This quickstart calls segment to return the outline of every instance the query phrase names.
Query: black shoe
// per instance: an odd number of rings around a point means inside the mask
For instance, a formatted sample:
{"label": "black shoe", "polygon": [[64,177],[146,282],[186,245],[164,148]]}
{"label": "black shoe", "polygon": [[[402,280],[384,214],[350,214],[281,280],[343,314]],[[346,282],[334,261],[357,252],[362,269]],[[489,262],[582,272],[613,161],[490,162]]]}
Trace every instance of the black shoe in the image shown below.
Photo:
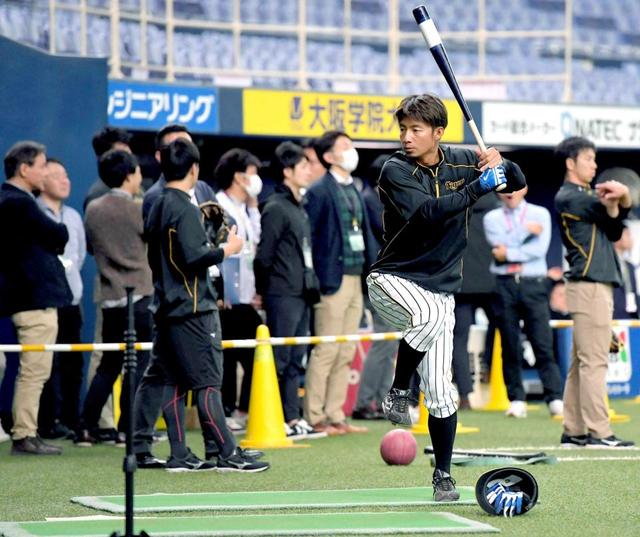
{"label": "black shoe", "polygon": [[[236,449],[243,455],[248,458],[256,460],[260,459],[264,456],[265,452],[255,449],[244,449],[238,446]],[[205,456],[205,460],[216,462],[220,452],[207,452]]]}
{"label": "black shoe", "polygon": [[455,480],[446,472],[436,469],[433,474],[433,478],[432,482],[433,486],[433,497],[434,501],[441,502],[455,501],[459,499],[460,495],[455,486]]}
{"label": "black shoe", "polygon": [[601,439],[595,438],[589,435],[586,441],[586,448],[627,448],[632,447],[636,444],[632,441],[627,441],[619,439],[613,435]]}
{"label": "black shoe", "polygon": [[267,470],[270,466],[270,464],[266,462],[261,462],[246,455],[241,448],[236,448],[232,454],[225,458],[219,456],[217,460],[217,470],[220,472],[241,472],[254,473]]}
{"label": "black shoe", "polygon": [[91,431],[91,435],[95,440],[96,443],[101,443],[111,445],[115,445],[118,434],[117,429],[97,429]]}
{"label": "black shoe", "polygon": [[409,410],[410,405],[415,402],[411,389],[401,390],[393,387],[384,398],[381,404],[385,417],[394,424],[410,426],[413,424]]}
{"label": "black shoe", "polygon": [[585,447],[588,437],[587,435],[568,435],[563,433],[561,437],[560,443],[562,447]]}
{"label": "black shoe", "polygon": [[377,420],[386,419],[383,413],[373,409],[366,407],[359,409],[354,409],[351,416],[353,419],[360,420]]}
{"label": "black shoe", "polygon": [[62,449],[56,446],[47,444],[38,437],[26,437],[22,439],[13,441],[11,452],[11,455],[59,455],[62,453]]}
{"label": "black shoe", "polygon": [[167,461],[156,458],[153,454],[148,452],[144,453],[140,453],[136,454],[137,468],[142,469],[152,469],[165,468]]}
{"label": "black shoe", "polygon": [[87,429],[77,430],[74,442],[74,444],[79,447],[91,447],[97,443],[96,438],[91,435]]}
{"label": "black shoe", "polygon": [[216,469],[216,465],[209,462],[200,460],[198,457],[189,450],[187,456],[183,459],[178,459],[172,456],[171,455],[166,463],[165,468],[168,472],[176,473],[185,472],[212,471]]}
{"label": "black shoe", "polygon": [[70,429],[60,422],[56,421],[50,429],[44,430],[39,433],[41,438],[48,439],[67,439],[72,432]]}
{"label": "black shoe", "polygon": [[166,432],[164,431],[154,431],[153,434],[153,443],[157,443],[161,442],[166,441],[168,440],[168,436]]}

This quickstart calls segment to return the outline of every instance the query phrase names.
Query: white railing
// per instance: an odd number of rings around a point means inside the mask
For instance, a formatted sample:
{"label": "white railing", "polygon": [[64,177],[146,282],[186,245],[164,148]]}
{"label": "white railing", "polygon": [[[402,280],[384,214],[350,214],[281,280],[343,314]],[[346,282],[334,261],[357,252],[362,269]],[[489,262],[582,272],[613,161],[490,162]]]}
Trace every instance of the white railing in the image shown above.
{"label": "white railing", "polygon": [[[173,6],[180,0],[165,0],[164,14],[149,13],[150,0],[136,0],[137,10],[130,9],[131,2],[115,0],[2,0],[9,4],[29,6],[34,10],[44,10],[48,1],[48,44],[50,53],[65,53],[57,46],[60,17],[71,16],[80,18],[79,55],[90,54],[87,35],[90,18],[98,17],[109,21],[110,35],[109,48],[110,78],[155,78],[172,82],[182,75],[193,75],[207,78],[214,83],[218,80],[248,80],[265,77],[293,81],[297,89],[309,89],[309,81],[313,79],[351,83],[374,81],[383,83],[389,94],[402,93],[403,85],[410,83],[443,83],[439,74],[427,75],[400,72],[400,47],[412,46],[424,48],[418,32],[405,32],[400,30],[399,8],[410,10],[419,0],[413,3],[405,0],[387,0],[388,30],[366,30],[351,27],[352,0],[344,0],[344,25],[340,27],[319,27],[306,24],[307,0],[297,0],[298,15],[296,24],[286,25],[248,23],[241,20],[241,0],[217,0],[231,5],[232,17],[231,21],[217,21],[180,19]],[[564,28],[553,30],[505,31],[491,31],[487,29],[485,0],[468,0],[477,2],[478,15],[478,29],[473,31],[441,31],[444,42],[454,39],[469,42],[477,46],[478,62],[477,72],[457,75],[462,84],[503,83],[521,81],[545,81],[563,83],[563,101],[571,101],[572,26],[573,0],[565,0]],[[488,74],[487,69],[487,40],[498,38],[556,38],[564,41],[564,71],[552,74],[529,73],[515,74]],[[232,40],[232,67],[223,69],[201,66],[184,67],[176,64],[174,56],[174,38],[177,32],[185,29],[229,32]],[[248,34],[266,36],[285,36],[297,39],[298,68],[293,71],[244,69],[241,65],[241,36]],[[310,72],[307,62],[308,39],[328,37],[338,40],[343,49],[345,72]],[[372,74],[353,74],[351,50],[354,37],[360,42],[387,46],[388,71]],[[139,26],[140,45],[140,59],[136,62],[127,61],[121,56],[121,23],[131,23]],[[156,65],[149,62],[148,54],[149,24],[161,29],[166,34],[166,51],[164,64]],[[425,62],[429,58],[425,49]]]}

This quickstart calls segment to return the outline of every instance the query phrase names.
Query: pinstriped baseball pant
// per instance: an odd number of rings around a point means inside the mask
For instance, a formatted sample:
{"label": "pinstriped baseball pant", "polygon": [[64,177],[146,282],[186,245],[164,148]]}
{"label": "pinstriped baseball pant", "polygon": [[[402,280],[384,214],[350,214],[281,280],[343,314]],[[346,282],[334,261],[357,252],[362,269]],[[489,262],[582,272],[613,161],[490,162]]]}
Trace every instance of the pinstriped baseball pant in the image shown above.
{"label": "pinstriped baseball pant", "polygon": [[425,352],[425,357],[417,368],[421,379],[421,389],[425,395],[425,405],[432,416],[440,418],[449,417],[457,411],[458,392],[452,381],[453,330],[455,322],[454,309],[455,303],[453,295],[429,291],[406,279],[394,275],[373,272],[367,278],[370,301],[381,316],[396,329],[403,332],[403,338],[408,345],[418,351]]}

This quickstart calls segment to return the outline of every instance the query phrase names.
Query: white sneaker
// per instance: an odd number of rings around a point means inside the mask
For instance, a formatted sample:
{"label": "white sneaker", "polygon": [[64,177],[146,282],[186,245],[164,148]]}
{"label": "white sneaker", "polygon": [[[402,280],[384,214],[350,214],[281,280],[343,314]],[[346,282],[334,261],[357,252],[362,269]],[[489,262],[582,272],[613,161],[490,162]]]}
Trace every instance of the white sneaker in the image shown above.
{"label": "white sneaker", "polygon": [[551,417],[563,417],[563,401],[559,399],[555,399],[548,403],[548,407]]}
{"label": "white sneaker", "polygon": [[10,440],[11,438],[11,436],[6,433],[5,432],[0,425],[0,443],[2,443]]}
{"label": "white sneaker", "polygon": [[297,439],[307,438],[308,439],[319,438],[327,436],[327,432],[315,432],[313,428],[302,417],[294,423],[290,425],[285,422],[285,432],[288,438]]}
{"label": "white sneaker", "polygon": [[237,409],[233,411],[231,416],[235,422],[241,426],[244,430],[246,428],[248,419],[248,413],[242,412]]}
{"label": "white sneaker", "polygon": [[235,433],[236,432],[240,432],[245,431],[245,428],[232,417],[226,417],[225,421],[227,426],[231,432]]}
{"label": "white sneaker", "polygon": [[522,401],[515,400],[510,403],[509,409],[505,412],[506,416],[518,418],[526,418],[527,414],[526,403]]}

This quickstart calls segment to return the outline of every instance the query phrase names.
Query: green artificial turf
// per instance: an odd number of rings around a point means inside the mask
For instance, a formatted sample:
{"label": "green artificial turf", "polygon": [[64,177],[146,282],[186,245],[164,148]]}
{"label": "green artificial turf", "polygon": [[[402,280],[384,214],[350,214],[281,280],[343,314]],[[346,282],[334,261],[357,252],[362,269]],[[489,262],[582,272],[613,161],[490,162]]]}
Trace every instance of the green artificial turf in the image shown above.
{"label": "green artificial turf", "polygon": [[[557,449],[546,453],[559,457],[559,464],[526,467],[537,479],[540,490],[539,504],[528,514],[512,519],[488,516],[477,506],[428,506],[429,511],[447,511],[497,527],[507,536],[606,536],[623,537],[640,535],[640,451],[616,450]],[[389,467],[379,457],[379,441],[391,427],[387,422],[366,422],[370,433],[312,440],[310,449],[270,450],[265,458],[273,464],[268,472],[247,475],[207,473],[170,474],[162,470],[145,470],[136,472],[136,494],[158,493],[368,488],[429,485],[432,471],[428,457],[421,453],[421,448],[430,443],[428,435],[418,437],[420,453],[409,467]],[[0,444],[0,521],[43,520],[47,517],[83,516],[95,512],[70,502],[70,497],[123,494],[124,481],[122,469],[123,449],[107,446],[79,449],[68,442],[56,442],[65,448],[61,457],[13,457],[9,455],[10,443]],[[480,433],[457,436],[456,449],[504,448],[509,449],[551,447],[558,445],[562,425],[549,419],[546,408],[542,407],[523,420],[509,419],[498,413],[462,412],[458,416],[463,425],[480,427]],[[630,414],[630,423],[614,425],[614,431],[620,437],[640,442],[640,404],[612,399],[612,406],[619,414]],[[459,485],[474,485],[477,479],[489,467],[461,467],[451,470]],[[188,440],[193,450],[202,456],[202,438],[197,432],[190,432]],[[386,510],[423,511],[423,507],[393,508],[353,508],[352,512]],[[155,446],[156,455],[167,456],[168,446],[166,442]],[[569,462],[562,459],[584,457],[589,460]],[[596,460],[609,457],[624,458],[628,460]]]}
{"label": "green artificial turf", "polygon": [[[232,536],[321,535],[378,534],[391,535],[424,533],[425,529],[431,533],[453,532],[476,533],[491,533],[499,531],[489,525],[460,517],[452,513],[386,511],[351,513],[340,512],[281,514],[267,514],[236,516],[202,516],[161,518],[149,517],[135,519],[134,532],[144,530],[151,535],[174,537],[190,535],[207,536]],[[122,519],[104,519],[100,520],[72,520],[0,524],[0,534],[9,537],[102,537],[123,529]]]}
{"label": "green artificial turf", "polygon": [[[205,510],[210,511],[233,511],[287,509],[309,509],[313,508],[328,509],[342,508],[347,509],[360,506],[401,507],[435,504],[432,487],[384,487],[386,488],[352,489],[229,492],[135,495],[135,512],[144,512],[149,513]],[[125,513],[125,496],[119,496],[104,496],[74,497],[71,501],[96,509],[114,513]],[[476,504],[474,488],[459,486],[460,498],[455,503]]]}

